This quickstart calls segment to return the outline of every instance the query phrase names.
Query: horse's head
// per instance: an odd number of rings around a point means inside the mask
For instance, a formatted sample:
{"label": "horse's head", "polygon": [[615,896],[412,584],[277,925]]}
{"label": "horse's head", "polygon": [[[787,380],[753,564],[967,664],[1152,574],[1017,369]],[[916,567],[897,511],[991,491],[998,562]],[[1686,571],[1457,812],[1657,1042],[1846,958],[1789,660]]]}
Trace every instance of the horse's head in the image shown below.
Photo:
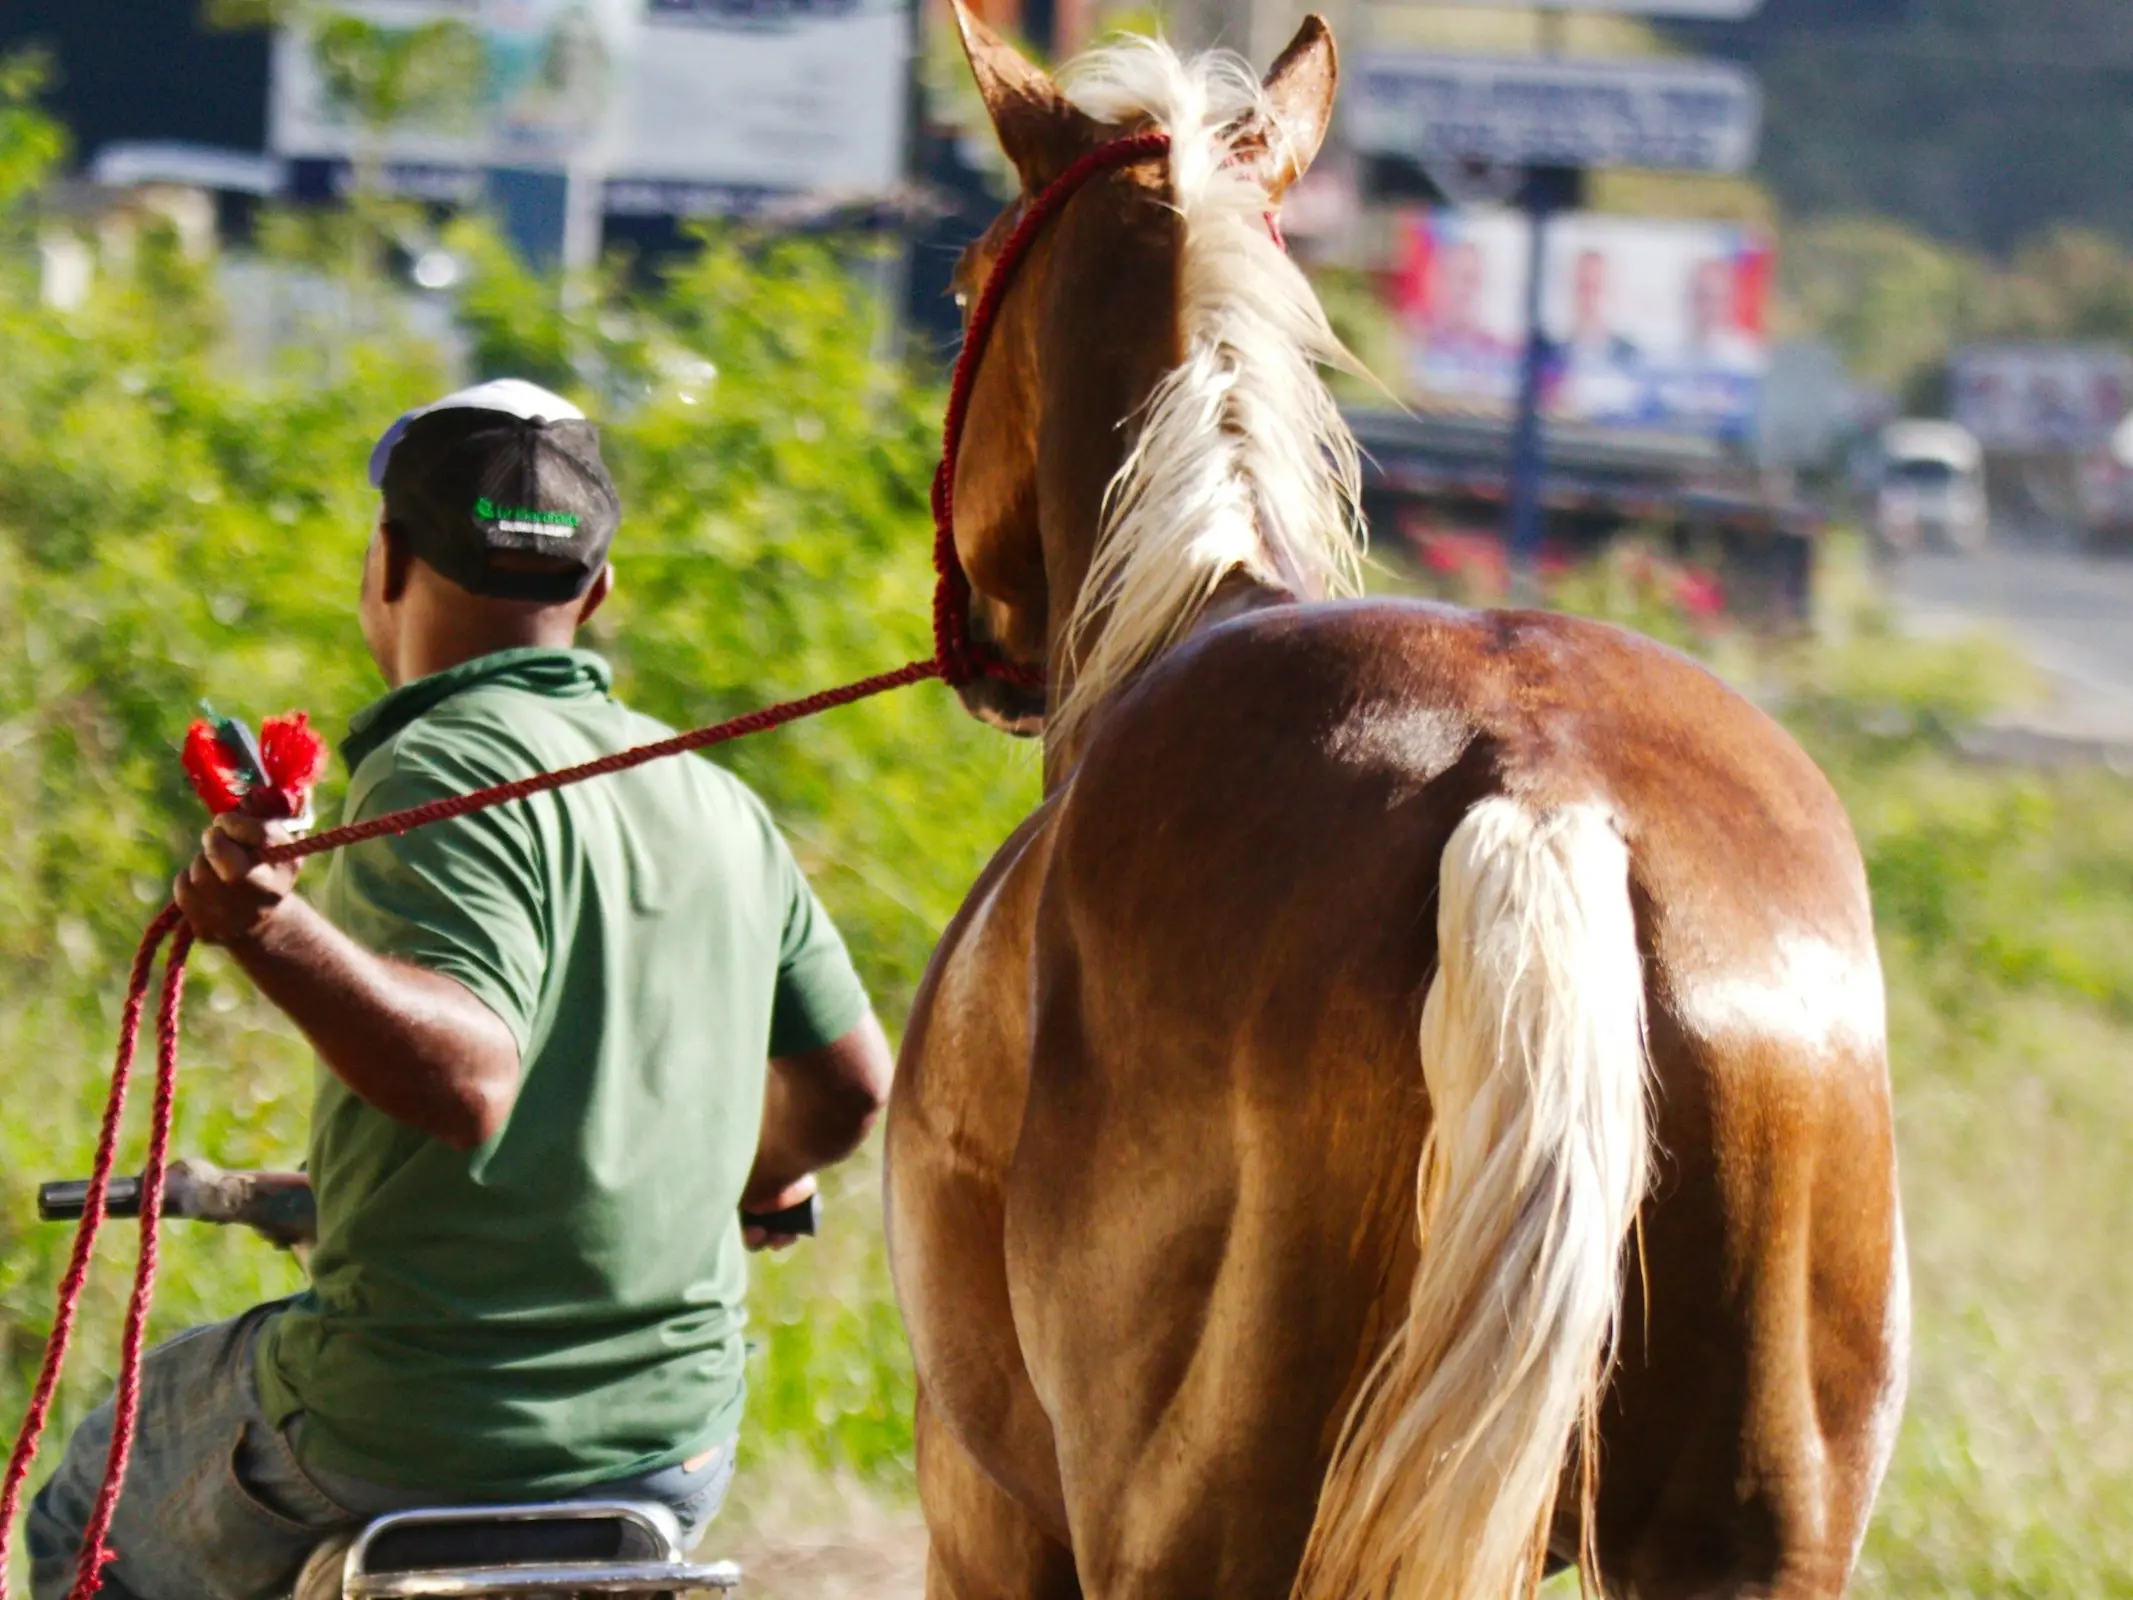
{"label": "horse's head", "polygon": [[[1321,144],[1331,113],[1338,66],[1324,22],[1310,16],[1262,84],[1222,57],[1184,64],[1160,45],[1108,47],[1068,68],[1065,88],[957,4],[954,11],[977,85],[1023,194],[962,257],[956,283],[967,319],[1027,205],[1079,159],[1116,139],[1159,127],[1173,136],[1171,152],[1097,174],[1046,223],[1005,296],[979,364],[955,478],[955,546],[972,585],[970,632],[1014,661],[1047,669],[1046,690],[985,678],[961,690],[973,714],[1016,733],[1035,734],[1071,697],[1111,612],[1136,604],[1107,553],[1131,500],[1169,495],[1176,503],[1148,507],[1185,530],[1222,517],[1224,496],[1238,503],[1214,538],[1190,534],[1203,547],[1249,537],[1266,521],[1300,521],[1296,486],[1256,484],[1237,447],[1267,407],[1270,366],[1278,388],[1305,374],[1313,395],[1273,395],[1321,430],[1332,412],[1310,362],[1325,358],[1323,317],[1274,240],[1272,215]],[[1180,451],[1175,431],[1157,441],[1159,411],[1200,410],[1199,444]],[[1129,482],[1153,453],[1198,485],[1189,492]],[[1277,538],[1269,560],[1226,560],[1279,582],[1291,576]],[[1177,394],[1182,369],[1206,356],[1215,368],[1193,393]],[[1162,618],[1151,654],[1191,618]],[[1239,351],[1236,339],[1293,348]],[[1285,462],[1310,477],[1321,463]],[[1306,572],[1297,592],[1323,591]]]}

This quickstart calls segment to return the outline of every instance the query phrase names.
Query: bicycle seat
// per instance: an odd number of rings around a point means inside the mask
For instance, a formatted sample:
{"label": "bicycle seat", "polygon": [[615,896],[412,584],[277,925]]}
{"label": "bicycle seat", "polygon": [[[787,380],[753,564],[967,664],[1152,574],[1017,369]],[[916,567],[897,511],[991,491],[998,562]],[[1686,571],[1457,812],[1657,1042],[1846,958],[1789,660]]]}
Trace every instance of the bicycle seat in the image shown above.
{"label": "bicycle seat", "polygon": [[[339,1588],[325,1590],[346,1600],[415,1600],[419,1597],[450,1596],[471,1600],[577,1600],[581,1596],[675,1597],[708,1592],[724,1594],[737,1588],[741,1574],[733,1563],[691,1564],[674,1515],[664,1506],[623,1501],[579,1500],[540,1504],[412,1510],[383,1516],[366,1525],[339,1561]],[[319,1559],[315,1557],[305,1583],[317,1583]],[[300,1588],[298,1600],[310,1600],[317,1587]]]}

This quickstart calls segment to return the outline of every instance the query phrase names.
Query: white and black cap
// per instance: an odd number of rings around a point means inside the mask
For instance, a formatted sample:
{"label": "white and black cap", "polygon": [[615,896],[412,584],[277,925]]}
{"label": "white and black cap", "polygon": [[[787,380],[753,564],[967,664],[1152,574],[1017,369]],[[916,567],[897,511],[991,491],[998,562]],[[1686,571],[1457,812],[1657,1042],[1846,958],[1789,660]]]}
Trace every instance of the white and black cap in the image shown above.
{"label": "white and black cap", "polygon": [[500,379],[462,390],[403,415],[381,438],[370,459],[370,480],[384,498],[384,516],[423,560],[468,592],[502,598],[564,602],[582,595],[604,566],[621,515],[616,490],[600,456],[598,430],[573,403],[523,379]]}

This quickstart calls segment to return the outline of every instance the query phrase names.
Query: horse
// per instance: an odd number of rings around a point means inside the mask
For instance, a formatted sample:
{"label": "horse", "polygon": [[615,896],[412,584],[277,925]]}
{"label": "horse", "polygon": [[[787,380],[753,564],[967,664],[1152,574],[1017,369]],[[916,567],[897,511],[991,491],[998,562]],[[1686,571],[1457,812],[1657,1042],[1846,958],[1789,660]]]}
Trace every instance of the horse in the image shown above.
{"label": "horse", "polygon": [[1044,796],[986,867],[944,935],[915,1000],[887,1118],[885,1185],[891,1268],[916,1367],[915,1449],[933,1598],[1295,1596],[1297,1600],[1507,1600],[1568,1564],[1610,1595],[1833,1597],[1847,1587],[1903,1407],[1909,1318],[1880,977],[1862,858],[1829,783],[1779,726],[1690,659],[1621,629],[1533,610],[1478,611],[1359,595],[1356,451],[1321,375],[1343,352],[1271,220],[1324,139],[1339,73],[1331,34],[1311,17],[1262,81],[1233,57],[1111,43],[1054,79],[958,7],[964,52],[1023,195],[965,255],[957,282],[973,299],[1022,216],[1060,175],[1126,136],[1167,133],[1167,152],[1104,169],[1047,215],[979,355],[951,502],[971,634],[1020,668],[959,687],[971,714],[1043,743]]}

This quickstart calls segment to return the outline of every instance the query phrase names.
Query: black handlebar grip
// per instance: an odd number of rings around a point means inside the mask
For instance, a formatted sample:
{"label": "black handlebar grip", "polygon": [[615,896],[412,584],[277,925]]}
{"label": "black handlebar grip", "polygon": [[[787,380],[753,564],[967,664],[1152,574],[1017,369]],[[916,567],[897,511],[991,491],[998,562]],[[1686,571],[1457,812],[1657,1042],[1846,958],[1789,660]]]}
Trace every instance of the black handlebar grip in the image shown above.
{"label": "black handlebar grip", "polygon": [[[38,1195],[38,1214],[41,1221],[79,1220],[85,1210],[91,1185],[89,1180],[68,1180],[41,1184]],[[104,1213],[107,1218],[126,1218],[139,1216],[141,1200],[141,1183],[137,1177],[114,1177],[108,1181]]]}
{"label": "black handlebar grip", "polygon": [[757,1228],[773,1234],[812,1237],[817,1234],[819,1223],[819,1196],[811,1195],[805,1200],[776,1212],[767,1213],[741,1212],[743,1226]]}

